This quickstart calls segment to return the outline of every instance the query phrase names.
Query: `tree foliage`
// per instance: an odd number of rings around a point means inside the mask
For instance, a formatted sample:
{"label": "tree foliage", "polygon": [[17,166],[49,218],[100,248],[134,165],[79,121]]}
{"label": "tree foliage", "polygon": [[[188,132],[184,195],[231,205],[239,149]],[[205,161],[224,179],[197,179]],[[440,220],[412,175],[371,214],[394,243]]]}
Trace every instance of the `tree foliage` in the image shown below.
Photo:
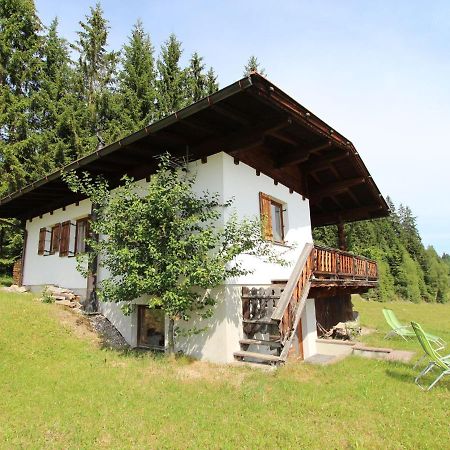
{"label": "tree foliage", "polygon": [[[199,194],[194,193],[195,173],[190,172],[186,166],[179,166],[165,154],[161,159],[157,173],[151,177],[147,188],[139,188],[130,178],[124,178],[122,186],[113,191],[109,190],[106,182],[94,180],[87,174],[80,178],[73,173],[66,177],[72,190],[82,192],[89,196],[95,206],[96,220],[90,224],[95,234],[108,237],[98,241],[90,240],[91,252],[88,258],[101,254],[101,264],[108,269],[110,276],[99,284],[100,298],[116,302],[124,302],[127,310],[135,299],[145,295],[151,308],[162,308],[169,318],[169,347],[173,352],[174,323],[180,320],[189,320],[194,313],[208,318],[216,301],[209,290],[222,284],[225,279],[249,273],[236,256],[248,253],[283,265],[283,260],[262,237],[260,220],[256,218],[239,221],[233,214],[226,223],[221,224],[224,208],[232,207],[232,201],[220,202],[219,195],[206,192]],[[83,260],[80,268],[87,267]]]}
{"label": "tree foliage", "polygon": [[258,72],[260,75],[267,76],[265,69],[262,67],[256,56],[252,55],[247,62],[247,63],[244,67],[244,71],[242,75],[247,76],[254,72]]}
{"label": "tree foliage", "polygon": [[[109,49],[109,24],[100,5],[96,4],[79,24],[76,42],[69,43],[59,35],[57,18],[46,27],[39,19],[33,0],[5,0],[0,2],[0,198],[10,192],[15,191],[103,145],[108,144],[144,127],[156,120],[218,90],[217,77],[211,67],[207,73],[202,57],[195,51],[187,67],[183,67],[181,61],[181,42],[172,34],[162,47],[159,59],[155,61],[154,48],[142,22],[138,20],[132,29],[128,40],[119,52]],[[0,246],[0,259],[11,271],[11,264],[20,254],[22,236],[16,221],[13,226],[0,224],[3,242]]]}

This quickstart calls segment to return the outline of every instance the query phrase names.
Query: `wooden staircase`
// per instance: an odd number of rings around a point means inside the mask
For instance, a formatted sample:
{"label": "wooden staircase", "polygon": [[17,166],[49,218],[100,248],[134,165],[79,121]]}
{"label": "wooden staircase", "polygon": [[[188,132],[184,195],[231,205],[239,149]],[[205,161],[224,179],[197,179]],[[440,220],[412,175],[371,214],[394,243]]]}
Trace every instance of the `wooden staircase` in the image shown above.
{"label": "wooden staircase", "polygon": [[240,340],[241,350],[233,354],[238,361],[277,365],[285,362],[288,356],[311,285],[311,279],[313,271],[313,244],[306,244],[286,285],[276,284],[266,288],[252,288],[244,287],[242,292],[243,324],[244,338]]}

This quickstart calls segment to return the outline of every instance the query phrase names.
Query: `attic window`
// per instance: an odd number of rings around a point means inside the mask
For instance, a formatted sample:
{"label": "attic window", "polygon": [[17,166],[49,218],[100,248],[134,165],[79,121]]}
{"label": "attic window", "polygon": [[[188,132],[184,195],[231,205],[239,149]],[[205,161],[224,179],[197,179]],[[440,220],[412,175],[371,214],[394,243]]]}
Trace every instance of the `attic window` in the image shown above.
{"label": "attic window", "polygon": [[260,192],[260,207],[261,219],[263,223],[263,233],[265,239],[278,243],[284,243],[284,205],[280,202],[274,199],[268,195]]}

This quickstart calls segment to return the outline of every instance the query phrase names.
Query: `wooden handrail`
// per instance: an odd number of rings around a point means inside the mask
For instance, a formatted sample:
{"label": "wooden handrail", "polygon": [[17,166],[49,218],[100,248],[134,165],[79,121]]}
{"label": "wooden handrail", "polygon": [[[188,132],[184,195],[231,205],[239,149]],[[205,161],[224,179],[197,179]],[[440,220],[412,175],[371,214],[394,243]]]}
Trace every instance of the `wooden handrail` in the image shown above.
{"label": "wooden handrail", "polygon": [[277,305],[270,318],[277,322],[280,335],[280,338],[283,349],[280,356],[282,360],[286,359],[294,335],[310,289],[313,266],[313,254],[314,244],[307,243],[304,247],[283,292]]}
{"label": "wooden handrail", "polygon": [[286,285],[284,290],[281,295],[276,308],[271,316],[272,320],[281,320],[293,294],[297,286],[300,277],[307,261],[310,257],[314,246],[313,244],[307,243],[304,247],[289,279]]}

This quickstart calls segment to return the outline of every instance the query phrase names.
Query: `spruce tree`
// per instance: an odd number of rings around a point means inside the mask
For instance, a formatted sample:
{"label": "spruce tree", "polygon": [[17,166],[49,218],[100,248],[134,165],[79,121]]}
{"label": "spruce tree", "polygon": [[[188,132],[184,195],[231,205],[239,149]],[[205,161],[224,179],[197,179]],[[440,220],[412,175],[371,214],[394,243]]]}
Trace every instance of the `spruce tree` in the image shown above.
{"label": "spruce tree", "polygon": [[186,74],[187,80],[187,84],[188,98],[190,103],[196,102],[208,95],[207,90],[207,76],[204,72],[205,66],[203,62],[203,58],[196,52],[192,55]]}
{"label": "spruce tree", "polygon": [[206,78],[206,95],[210,95],[218,91],[219,87],[219,85],[217,81],[217,76],[214,71],[214,70],[211,66],[207,73]]}
{"label": "spruce tree", "polygon": [[[98,2],[94,8],[90,7],[90,15],[86,16],[86,22],[79,22],[82,30],[77,32],[78,38],[74,47],[79,52],[78,67],[78,79],[80,92],[87,106],[89,131],[91,136],[95,137],[98,132],[107,132],[108,125],[115,112],[117,98],[114,93],[114,88],[116,68],[119,52],[107,52],[108,28],[108,21],[103,17],[103,10]],[[103,136],[105,141],[110,141],[110,135]]]}
{"label": "spruce tree", "polygon": [[175,34],[171,34],[166,42],[162,45],[160,57],[157,62],[158,76],[157,84],[158,114],[160,119],[186,106],[187,101],[186,88],[186,71],[180,67],[180,60],[182,53],[181,42],[177,40]]}
{"label": "spruce tree", "polygon": [[40,55],[42,40],[40,34],[42,26],[37,14],[32,0],[26,0],[19,2],[12,0],[5,0],[0,3],[0,195],[18,189],[37,177],[39,166],[36,161],[39,157],[41,150],[39,143],[38,125],[36,121],[35,98],[39,90],[42,66]]}
{"label": "spruce tree", "polygon": [[124,45],[122,55],[122,68],[119,74],[119,91],[121,108],[121,121],[122,133],[126,133],[134,131],[154,121],[156,116],[156,76],[154,56],[154,50],[149,36],[144,30],[142,21],[138,20],[134,26],[131,35],[128,40],[128,43]]}
{"label": "spruce tree", "polygon": [[243,72],[244,77],[249,75],[253,72],[258,72],[260,75],[267,76],[265,70],[261,65],[256,56],[252,55],[249,59],[247,63],[244,67],[244,74]]}
{"label": "spruce tree", "polygon": [[83,133],[77,118],[77,112],[83,109],[83,103],[79,101],[74,93],[75,89],[75,80],[67,42],[59,36],[57,31],[58,21],[54,18],[44,38],[44,43],[42,51],[43,65],[41,88],[38,96],[40,109],[40,126],[43,138],[42,145],[46,147],[49,160],[43,166],[47,171],[54,167],[62,166],[77,158],[83,151],[83,145],[80,137]]}

